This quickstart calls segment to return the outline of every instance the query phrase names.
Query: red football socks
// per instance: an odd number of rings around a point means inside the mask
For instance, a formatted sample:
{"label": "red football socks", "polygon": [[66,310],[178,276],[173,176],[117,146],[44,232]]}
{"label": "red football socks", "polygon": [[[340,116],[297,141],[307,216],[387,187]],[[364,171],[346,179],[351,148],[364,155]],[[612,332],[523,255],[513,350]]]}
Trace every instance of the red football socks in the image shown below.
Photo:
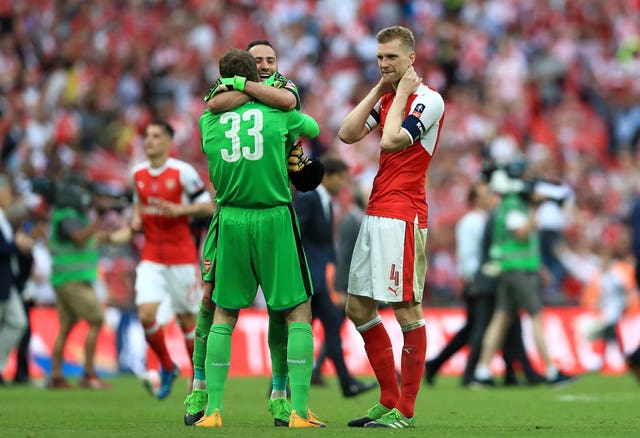
{"label": "red football socks", "polygon": [[395,407],[397,401],[400,395],[393,354],[392,344],[384,326],[381,322],[361,333],[365,344],[365,350],[380,386],[380,403],[386,407],[391,408]]}
{"label": "red football socks", "polygon": [[403,333],[404,339],[401,361],[401,383],[400,398],[395,406],[406,418],[413,417],[416,399],[419,390],[424,367],[424,363],[426,355],[426,330],[424,325]]}
{"label": "red football socks", "polygon": [[155,321],[147,326],[143,324],[144,333],[148,344],[157,355],[163,368],[166,370],[173,370],[174,364],[168,352],[165,341],[164,329]]}

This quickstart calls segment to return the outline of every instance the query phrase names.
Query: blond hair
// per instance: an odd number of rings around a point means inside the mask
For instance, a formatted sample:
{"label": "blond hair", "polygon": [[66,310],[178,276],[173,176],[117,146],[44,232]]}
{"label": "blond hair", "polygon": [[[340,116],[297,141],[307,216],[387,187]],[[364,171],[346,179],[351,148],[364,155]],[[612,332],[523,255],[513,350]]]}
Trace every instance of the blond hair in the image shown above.
{"label": "blond hair", "polygon": [[415,39],[413,34],[411,30],[405,27],[401,26],[390,26],[379,31],[376,36],[377,43],[387,43],[394,40],[399,39],[404,47],[411,51],[415,51]]}

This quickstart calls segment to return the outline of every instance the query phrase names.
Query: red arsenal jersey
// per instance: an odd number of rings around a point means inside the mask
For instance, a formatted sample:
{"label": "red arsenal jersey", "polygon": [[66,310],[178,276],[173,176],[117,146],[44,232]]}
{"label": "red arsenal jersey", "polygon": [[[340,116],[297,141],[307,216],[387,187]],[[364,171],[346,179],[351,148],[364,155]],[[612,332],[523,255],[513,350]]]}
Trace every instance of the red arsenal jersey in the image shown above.
{"label": "red arsenal jersey", "polygon": [[161,168],[151,168],[149,161],[140,164],[133,169],[134,202],[138,203],[140,208],[142,221],[142,228],[145,238],[145,242],[141,252],[141,259],[158,263],[170,265],[193,263],[198,261],[197,249],[189,227],[189,216],[170,218],[161,213],[158,207],[160,199],[180,204],[188,204],[196,200],[200,202],[206,199],[212,200],[209,194],[205,189],[203,182],[193,167],[187,163],[170,157]]}
{"label": "red arsenal jersey", "polygon": [[[436,149],[444,115],[444,103],[440,94],[424,85],[420,85],[407,102],[402,128],[413,142],[404,150],[391,153],[381,151],[378,171],[374,180],[371,194],[366,213],[369,215],[393,218],[411,222],[417,221],[421,228],[427,227],[428,209],[425,184],[428,167]],[[378,126],[383,130],[388,112],[394,97],[394,93],[388,93],[376,104],[367,120],[367,126],[370,131]]]}

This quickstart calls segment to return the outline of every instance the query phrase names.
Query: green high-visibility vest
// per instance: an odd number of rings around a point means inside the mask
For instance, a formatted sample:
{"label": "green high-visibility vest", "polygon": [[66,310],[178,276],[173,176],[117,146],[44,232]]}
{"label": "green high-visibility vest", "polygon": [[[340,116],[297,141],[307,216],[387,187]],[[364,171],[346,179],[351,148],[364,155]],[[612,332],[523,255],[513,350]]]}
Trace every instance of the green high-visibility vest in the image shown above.
{"label": "green high-visibility vest", "polygon": [[512,194],[504,196],[498,208],[493,227],[493,237],[490,249],[490,258],[496,261],[500,264],[502,271],[525,271],[538,272],[541,262],[539,246],[539,241],[537,233],[532,231],[527,240],[519,240],[514,237],[513,233],[506,229],[506,219],[509,212],[516,210],[528,215],[528,207],[518,194]]}
{"label": "green high-visibility vest", "polygon": [[62,238],[59,228],[62,220],[69,218],[78,218],[85,226],[89,222],[86,214],[79,212],[73,208],[67,207],[63,208],[54,208],[51,221],[51,231],[49,241],[49,248],[52,258],[52,273],[51,280],[53,287],[58,286],[70,281],[85,281],[92,282],[96,280],[97,274],[98,252],[93,238],[89,238],[83,247],[78,247],[69,239]]}

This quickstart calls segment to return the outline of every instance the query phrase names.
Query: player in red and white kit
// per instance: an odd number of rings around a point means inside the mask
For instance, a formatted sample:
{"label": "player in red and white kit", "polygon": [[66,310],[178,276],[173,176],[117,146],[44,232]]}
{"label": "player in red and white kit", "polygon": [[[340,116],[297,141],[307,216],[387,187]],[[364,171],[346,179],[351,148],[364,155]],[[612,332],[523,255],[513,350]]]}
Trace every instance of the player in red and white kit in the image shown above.
{"label": "player in red and white kit", "polygon": [[156,395],[160,399],[166,398],[179,371],[168,351],[163,327],[157,320],[158,308],[167,295],[170,297],[171,307],[183,332],[188,354],[192,358],[197,314],[202,296],[200,276],[198,270],[198,251],[189,226],[190,216],[212,216],[215,207],[211,196],[197,172],[190,164],[169,156],[173,133],[172,127],[166,121],[156,120],[147,125],[143,147],[148,160],[134,167],[132,173],[134,192],[133,214],[131,228],[132,232],[143,231],[145,242],[141,252],[141,260],[136,270],[136,304],[147,342],[161,362],[160,385]]}
{"label": "player in red and white kit", "polygon": [[[422,301],[426,270],[426,244],[428,211],[425,186],[427,169],[436,150],[444,113],[444,102],[439,94],[423,84],[413,68],[415,57],[415,39],[410,29],[399,26],[382,29],[376,36],[378,44],[376,56],[382,77],[378,83],[344,120],[337,135],[347,144],[357,142],[379,125],[382,134],[379,168],[373,183],[373,188],[353,253],[348,284],[347,314],[363,337],[366,353],[380,385],[380,400],[362,417],[349,422],[350,427],[382,427],[401,428],[414,426],[414,409],[426,354],[426,335]],[[403,333],[404,340],[401,359],[401,386],[399,390],[391,341],[378,313],[378,302],[389,302]]]}

